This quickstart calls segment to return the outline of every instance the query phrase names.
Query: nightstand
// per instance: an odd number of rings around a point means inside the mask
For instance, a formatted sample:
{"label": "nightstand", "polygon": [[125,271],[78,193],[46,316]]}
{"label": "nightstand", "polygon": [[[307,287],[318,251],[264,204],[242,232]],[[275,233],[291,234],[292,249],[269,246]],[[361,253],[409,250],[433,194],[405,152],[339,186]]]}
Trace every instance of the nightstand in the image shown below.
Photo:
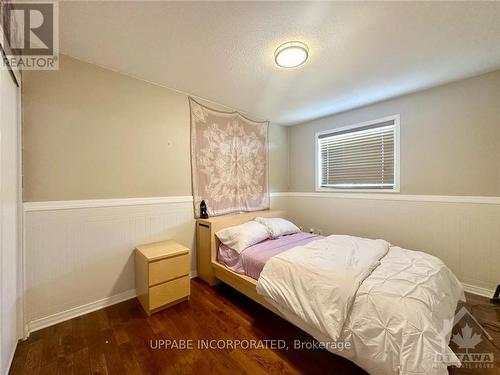
{"label": "nightstand", "polygon": [[135,252],[135,277],[137,297],[147,314],[149,315],[162,309],[183,301],[189,298],[190,290],[190,278],[189,274],[190,266],[190,258],[189,249],[173,241],[164,241],[137,246]]}

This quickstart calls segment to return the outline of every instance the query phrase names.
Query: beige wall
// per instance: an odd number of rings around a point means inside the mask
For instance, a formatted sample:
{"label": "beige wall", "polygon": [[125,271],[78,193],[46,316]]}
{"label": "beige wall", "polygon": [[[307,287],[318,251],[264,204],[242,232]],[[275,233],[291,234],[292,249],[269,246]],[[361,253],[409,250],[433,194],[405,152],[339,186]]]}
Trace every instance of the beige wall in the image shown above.
{"label": "beige wall", "polygon": [[269,128],[269,153],[270,157],[269,180],[271,191],[276,192],[283,192],[288,191],[289,176],[288,159],[288,146],[289,142],[288,137],[288,128],[284,126],[279,126],[272,123]]}
{"label": "beige wall", "polygon": [[[189,105],[185,95],[61,55],[59,71],[25,71],[23,90],[23,147],[24,201],[41,201],[187,195],[191,195],[189,140]],[[287,189],[287,131],[280,126],[270,125],[270,182],[272,191],[282,191]]]}
{"label": "beige wall", "polygon": [[[498,282],[498,270],[500,266],[500,235],[498,228],[500,219],[500,170],[500,71],[490,73],[445,85],[295,126],[289,128],[290,193],[279,200],[278,208],[286,207],[293,221],[305,228],[313,228],[327,234],[346,234],[372,238],[383,238],[395,245],[436,255],[450,267],[470,292],[491,296]],[[373,193],[369,194],[348,193],[344,194],[314,192],[314,152],[315,132],[388,116],[394,114],[401,114],[401,193],[406,195]],[[491,196],[481,199],[449,199],[434,196],[435,201],[426,201],[424,195]]]}
{"label": "beige wall", "polygon": [[290,191],[314,191],[314,142],[315,132],[343,126],[396,114],[401,114],[401,194],[463,195],[480,196],[500,196],[500,70],[494,72],[420,92],[291,127],[289,131]]}

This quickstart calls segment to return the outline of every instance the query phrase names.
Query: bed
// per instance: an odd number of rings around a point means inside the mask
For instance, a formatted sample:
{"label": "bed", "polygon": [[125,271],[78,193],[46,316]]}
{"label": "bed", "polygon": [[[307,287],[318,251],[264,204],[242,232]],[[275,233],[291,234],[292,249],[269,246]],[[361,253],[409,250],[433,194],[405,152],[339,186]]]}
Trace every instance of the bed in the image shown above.
{"label": "bed", "polygon": [[[309,237],[305,233],[275,244],[271,251],[265,246],[265,255],[258,266],[245,267],[242,260],[229,256],[215,234],[221,229],[247,222],[257,217],[287,217],[286,212],[277,210],[262,211],[197,220],[198,276],[212,285],[222,281],[304,330],[320,342],[325,344],[325,348],[354,362],[371,374],[447,374],[447,365],[459,365],[458,359],[448,346],[457,301],[463,298],[463,289],[449,269],[438,259],[422,252],[408,250],[393,246],[382,240],[371,240],[348,236]],[[357,251],[365,257],[360,265],[341,264],[350,257],[341,252],[350,246],[346,254]],[[328,343],[352,343],[350,350]],[[328,289],[316,287],[330,284],[337,287]],[[262,245],[253,252],[261,255]],[[332,254],[338,254],[338,258],[327,258]],[[337,250],[324,252],[326,247]],[[335,306],[346,306],[337,310]]]}
{"label": "bed", "polygon": [[283,317],[283,315],[260,295],[256,291],[257,280],[245,275],[236,273],[217,261],[217,255],[220,244],[221,244],[215,233],[224,228],[244,223],[253,219],[258,216],[265,217],[287,217],[286,212],[281,210],[267,210],[248,213],[220,216],[207,219],[198,219],[196,223],[197,263],[197,276],[212,286],[222,281],[263,306]]}

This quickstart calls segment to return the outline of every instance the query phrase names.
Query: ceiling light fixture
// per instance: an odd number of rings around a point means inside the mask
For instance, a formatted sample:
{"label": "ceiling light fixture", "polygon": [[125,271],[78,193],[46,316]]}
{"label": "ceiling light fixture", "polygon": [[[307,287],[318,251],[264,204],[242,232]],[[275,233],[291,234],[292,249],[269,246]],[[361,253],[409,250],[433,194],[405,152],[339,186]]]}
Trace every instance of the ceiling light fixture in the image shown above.
{"label": "ceiling light fixture", "polygon": [[303,64],[308,59],[309,51],[308,46],[304,43],[297,41],[292,41],[281,44],[276,50],[274,54],[275,62],[278,66],[285,68],[291,68],[299,66]]}

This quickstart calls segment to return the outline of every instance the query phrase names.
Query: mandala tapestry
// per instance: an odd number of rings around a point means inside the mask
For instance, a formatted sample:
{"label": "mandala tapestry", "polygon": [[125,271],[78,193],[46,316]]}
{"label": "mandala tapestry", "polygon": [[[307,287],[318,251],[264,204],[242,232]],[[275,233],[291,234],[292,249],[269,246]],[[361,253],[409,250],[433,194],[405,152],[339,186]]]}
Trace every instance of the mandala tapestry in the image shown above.
{"label": "mandala tapestry", "polygon": [[200,210],[200,203],[203,199],[207,205],[209,217],[237,212],[262,210],[269,208],[268,167],[268,122],[256,122],[249,119],[236,112],[223,112],[214,110],[202,105],[190,98],[191,122],[191,155],[192,177],[195,216],[199,218]]}

